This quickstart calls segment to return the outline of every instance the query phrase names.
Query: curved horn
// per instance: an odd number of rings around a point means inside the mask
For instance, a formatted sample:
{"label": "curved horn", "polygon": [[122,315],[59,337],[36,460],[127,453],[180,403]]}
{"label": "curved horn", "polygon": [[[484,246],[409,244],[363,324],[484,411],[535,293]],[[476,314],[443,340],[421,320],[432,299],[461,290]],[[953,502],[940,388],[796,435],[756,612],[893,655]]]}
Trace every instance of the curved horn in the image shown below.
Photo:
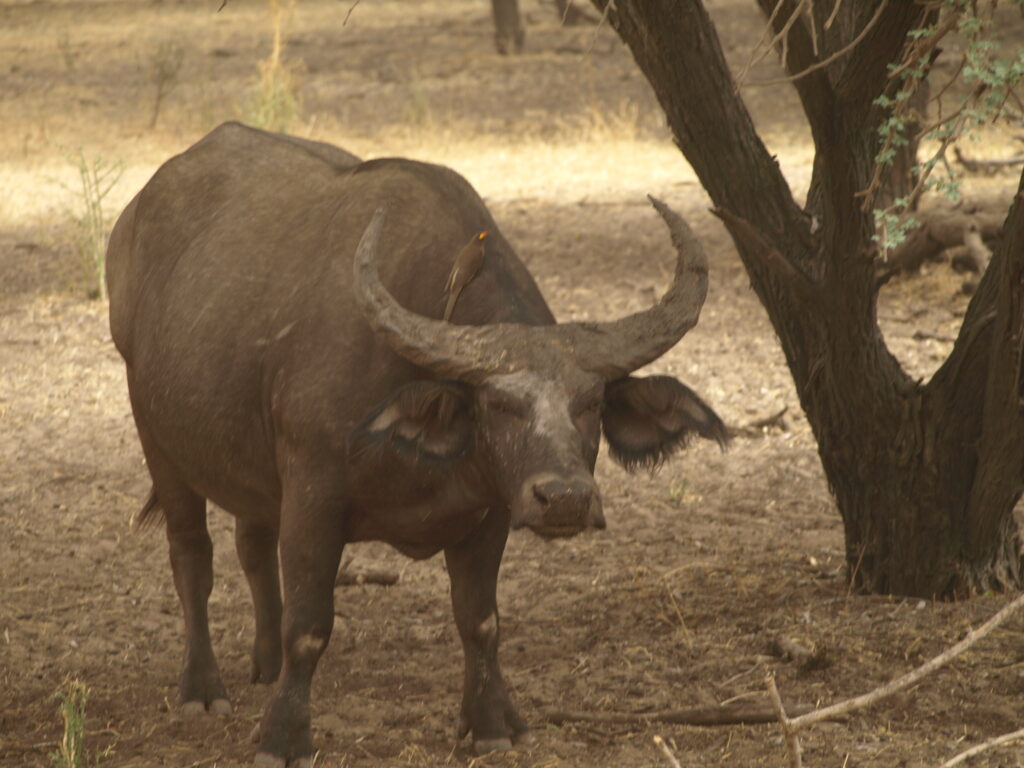
{"label": "curved horn", "polygon": [[422,316],[403,308],[381,282],[376,260],[377,249],[386,212],[386,206],[376,210],[357,247],[353,267],[356,299],[366,319],[375,332],[403,357],[442,376],[458,379],[471,380],[490,373],[500,372],[508,368],[505,351],[508,347],[508,336],[513,327],[507,325],[473,326],[455,325]]}
{"label": "curved horn", "polygon": [[697,237],[683,219],[659,200],[648,194],[649,200],[668,226],[673,244],[677,251],[677,261],[673,283],[657,305],[651,308],[614,321],[602,323],[567,323],[558,326],[558,332],[573,350],[578,363],[585,369],[601,375],[607,380],[618,379],[656,359],[674,346],[696,323],[707,292],[708,276],[707,257]]}

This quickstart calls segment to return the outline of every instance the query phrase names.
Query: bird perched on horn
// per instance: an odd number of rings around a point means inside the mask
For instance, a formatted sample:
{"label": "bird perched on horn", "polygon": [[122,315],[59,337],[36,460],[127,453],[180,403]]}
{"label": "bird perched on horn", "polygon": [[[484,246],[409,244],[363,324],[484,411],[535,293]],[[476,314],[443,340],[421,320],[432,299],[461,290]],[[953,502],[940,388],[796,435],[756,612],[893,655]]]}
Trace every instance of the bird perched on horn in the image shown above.
{"label": "bird perched on horn", "polygon": [[485,242],[488,232],[484,231],[473,237],[459,252],[456,256],[445,287],[447,301],[443,317],[444,321],[449,321],[457,301],[462,291],[476,276],[483,264],[485,247]]}

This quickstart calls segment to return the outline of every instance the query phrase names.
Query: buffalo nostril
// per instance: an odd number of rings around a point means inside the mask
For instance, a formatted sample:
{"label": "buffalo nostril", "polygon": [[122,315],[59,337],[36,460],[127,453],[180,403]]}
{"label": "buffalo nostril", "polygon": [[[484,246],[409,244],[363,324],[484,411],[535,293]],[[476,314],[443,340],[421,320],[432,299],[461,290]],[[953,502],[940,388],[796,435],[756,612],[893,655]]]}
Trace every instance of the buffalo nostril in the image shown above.
{"label": "buffalo nostril", "polygon": [[533,495],[542,506],[547,507],[557,500],[562,494],[561,489],[558,484],[550,482],[538,484],[533,485]]}

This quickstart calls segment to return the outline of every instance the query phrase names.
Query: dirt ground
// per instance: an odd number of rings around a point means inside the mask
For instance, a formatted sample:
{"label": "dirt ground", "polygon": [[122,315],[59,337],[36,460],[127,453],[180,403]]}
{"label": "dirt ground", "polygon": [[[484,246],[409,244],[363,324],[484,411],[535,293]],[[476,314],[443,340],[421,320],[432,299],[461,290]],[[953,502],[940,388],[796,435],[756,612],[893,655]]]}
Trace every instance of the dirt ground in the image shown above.
{"label": "dirt ground", "polygon": [[[291,19],[284,56],[295,67],[302,109],[295,133],[339,144],[363,156],[405,155],[446,163],[464,174],[484,196],[561,319],[609,318],[650,305],[667,285],[674,255],[645,193],[664,198],[693,223],[711,255],[711,288],[699,326],[650,370],[675,374],[699,391],[740,434],[728,452],[700,444],[656,474],[627,475],[602,456],[598,466],[609,530],[551,543],[519,531],[511,536],[499,586],[505,675],[538,740],[533,748],[479,759],[454,738],[462,665],[441,558],[412,563],[382,545],[351,546],[352,566],[400,571],[397,585],[338,588],[334,634],[314,682],[313,713],[318,766],[637,767],[669,765],[651,738],[664,736],[682,766],[784,766],[784,749],[776,726],[699,727],[547,723],[550,710],[644,712],[765,699],[765,676],[774,673],[787,703],[824,704],[864,692],[936,654],[994,613],[1008,598],[989,595],[958,604],[851,595],[846,587],[841,526],[774,334],[694,175],[671,143],[653,96],[624,48],[608,28],[561,28],[551,6],[523,0],[529,33],[525,55],[509,59],[496,54],[485,0],[364,0],[353,9],[347,0],[301,0]],[[237,711],[229,717],[184,720],[175,712],[182,625],[161,531],[129,528],[150,487],[128,407],[122,364],[110,340],[104,301],[91,300],[73,246],[77,153],[122,164],[124,173],[105,203],[114,216],[159,164],[223,120],[245,115],[271,38],[266,4],[253,0],[179,0],[0,0],[0,766],[49,766],[63,730],[55,694],[69,677],[88,685],[86,749],[103,766],[231,766],[248,764],[255,750],[247,739],[268,693],[247,683],[252,620],[247,589],[233,551],[231,518],[212,509],[216,579],[210,610],[215,648]],[[808,766],[936,766],[972,744],[1020,727],[1024,718],[1024,646],[1016,619],[953,664],[894,700],[805,734]],[[891,348],[916,375],[928,377],[947,353],[967,303],[957,276],[941,263],[885,288],[879,314]],[[748,89],[752,113],[797,191],[806,189],[812,154],[795,98],[786,87]],[[741,66],[762,24],[744,0],[717,0],[711,5],[734,65]],[[151,129],[158,51],[181,50],[177,80]],[[804,670],[771,650],[779,634],[816,649],[821,663]],[[1013,170],[972,182],[969,191],[1009,201]],[[991,751],[969,764],[1007,768],[1024,766],[1024,745]],[[1012,146],[976,146],[976,154],[1010,153]],[[753,70],[763,79],[779,73],[769,60]],[[786,409],[771,428],[749,427]]]}

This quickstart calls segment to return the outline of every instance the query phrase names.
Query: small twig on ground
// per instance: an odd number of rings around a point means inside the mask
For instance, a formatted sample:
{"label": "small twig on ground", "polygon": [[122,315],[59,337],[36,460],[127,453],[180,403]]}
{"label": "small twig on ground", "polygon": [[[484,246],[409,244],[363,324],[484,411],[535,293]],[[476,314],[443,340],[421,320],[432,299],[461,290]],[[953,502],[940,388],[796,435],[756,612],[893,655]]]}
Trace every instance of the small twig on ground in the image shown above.
{"label": "small twig on ground", "polygon": [[778,720],[782,728],[786,743],[791,768],[801,768],[801,748],[796,729],[793,725],[793,721],[788,717],[775,682],[773,674],[769,674],[766,681],[770,697]]}
{"label": "small twig on ground", "polygon": [[200,767],[211,763],[215,763],[223,758],[223,754],[219,753],[213,756],[197,760],[185,767],[188,768],[200,768]]}
{"label": "small twig on ground", "polygon": [[742,426],[734,427],[731,431],[733,435],[751,437],[762,437],[764,430],[775,427],[784,432],[788,431],[789,427],[784,417],[788,410],[788,406],[783,406],[778,412],[753,420]]}
{"label": "small twig on ground", "polygon": [[655,735],[653,738],[655,745],[659,747],[668,760],[672,768],[681,768],[681,765],[664,740],[660,735]]}
{"label": "small twig on ground", "polygon": [[368,584],[374,584],[384,586],[391,586],[397,583],[399,579],[399,573],[395,571],[376,569],[354,572],[343,566],[337,574],[335,586],[350,586]]}
{"label": "small twig on ground", "polygon": [[951,768],[984,751],[997,746],[1015,741],[1024,739],[1024,728],[1016,731],[998,736],[973,747],[959,754],[943,764],[939,768]]}

